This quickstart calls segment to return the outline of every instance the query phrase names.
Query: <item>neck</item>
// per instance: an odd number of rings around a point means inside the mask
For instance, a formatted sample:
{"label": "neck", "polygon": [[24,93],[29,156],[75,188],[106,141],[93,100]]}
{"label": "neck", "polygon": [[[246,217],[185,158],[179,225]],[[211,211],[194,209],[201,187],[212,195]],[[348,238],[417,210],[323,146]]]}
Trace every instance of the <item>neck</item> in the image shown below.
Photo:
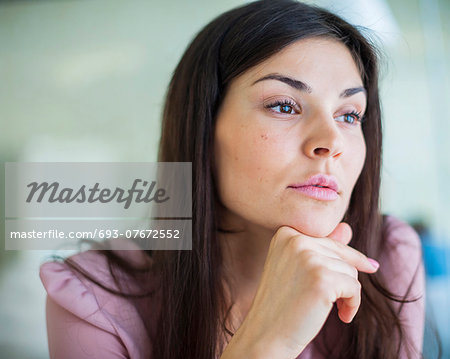
{"label": "neck", "polygon": [[245,221],[229,213],[225,214],[221,214],[221,228],[234,232],[218,232],[218,238],[222,251],[222,255],[223,273],[227,288],[225,288],[226,296],[230,303],[234,303],[233,308],[236,316],[244,318],[252,302],[260,281],[271,240],[273,235],[273,231],[253,224]]}

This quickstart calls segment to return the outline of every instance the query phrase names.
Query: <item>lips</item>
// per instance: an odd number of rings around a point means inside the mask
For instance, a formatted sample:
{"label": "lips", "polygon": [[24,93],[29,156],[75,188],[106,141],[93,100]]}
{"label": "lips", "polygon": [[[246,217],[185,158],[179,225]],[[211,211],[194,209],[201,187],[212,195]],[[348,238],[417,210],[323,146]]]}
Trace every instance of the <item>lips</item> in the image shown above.
{"label": "lips", "polygon": [[321,174],[316,174],[308,179],[308,180],[302,183],[297,183],[289,185],[288,187],[295,188],[308,187],[327,188],[332,190],[336,192],[339,192],[339,187],[337,183],[337,181],[335,177],[331,175]]}

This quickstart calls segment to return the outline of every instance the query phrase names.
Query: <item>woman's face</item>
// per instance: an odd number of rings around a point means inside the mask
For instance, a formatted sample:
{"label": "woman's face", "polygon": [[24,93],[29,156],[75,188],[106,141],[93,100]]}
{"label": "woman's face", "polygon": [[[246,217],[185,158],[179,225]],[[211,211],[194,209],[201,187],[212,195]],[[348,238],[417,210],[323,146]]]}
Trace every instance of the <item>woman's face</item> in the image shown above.
{"label": "woman's face", "polygon": [[[310,236],[322,237],[328,235],[342,219],[347,209],[353,188],[361,172],[365,160],[366,146],[358,116],[363,116],[366,108],[366,95],[358,69],[347,47],[337,40],[321,38],[311,38],[298,41],[232,81],[223,102],[217,118],[215,133],[215,172],[220,199],[224,209],[221,219],[238,226],[256,226],[274,231],[282,225],[288,225]],[[333,175],[338,187],[337,191],[322,188],[299,186],[316,174]]]}

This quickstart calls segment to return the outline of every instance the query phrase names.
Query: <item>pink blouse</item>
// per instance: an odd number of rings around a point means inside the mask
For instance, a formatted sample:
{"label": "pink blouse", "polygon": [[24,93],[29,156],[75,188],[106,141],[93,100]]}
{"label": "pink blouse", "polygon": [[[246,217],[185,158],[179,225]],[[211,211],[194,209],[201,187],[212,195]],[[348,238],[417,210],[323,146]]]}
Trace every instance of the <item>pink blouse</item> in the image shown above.
{"label": "pink blouse", "polygon": [[[149,359],[151,350],[151,343],[143,321],[135,306],[126,299],[110,293],[74,272],[65,263],[47,262],[40,267],[40,277],[47,292],[46,311],[49,350],[51,358],[78,359],[88,358],[93,359],[118,358]],[[388,288],[397,294],[405,294],[418,266],[417,279],[413,282],[410,292],[410,298],[422,297],[418,301],[404,304],[400,316],[402,322],[411,340],[419,351],[422,350],[425,314],[425,277],[420,240],[416,232],[407,224],[389,215],[387,219],[388,233],[388,250],[382,258],[376,258],[380,263],[380,269],[393,285]],[[72,259],[110,288],[117,288],[110,277],[106,259],[94,251],[86,251],[73,256]],[[315,349],[313,340],[296,359],[326,359]],[[145,258],[144,252],[136,250],[122,252],[130,260],[139,262]],[[335,306],[326,321],[339,322]],[[336,331],[332,334],[338,338],[340,332]],[[406,354],[402,351],[401,358],[406,358]],[[329,323],[333,329],[333,323]]]}

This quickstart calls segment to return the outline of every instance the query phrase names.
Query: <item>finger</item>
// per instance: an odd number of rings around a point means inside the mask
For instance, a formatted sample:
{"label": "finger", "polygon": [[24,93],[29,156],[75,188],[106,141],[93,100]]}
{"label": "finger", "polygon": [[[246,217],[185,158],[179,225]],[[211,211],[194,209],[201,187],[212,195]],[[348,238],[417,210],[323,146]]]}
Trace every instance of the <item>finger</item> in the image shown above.
{"label": "finger", "polygon": [[326,256],[320,256],[320,259],[324,261],[323,265],[332,271],[348,275],[348,276],[353,278],[357,280],[358,278],[358,273],[357,269],[353,266],[344,261],[339,258],[333,258]]}
{"label": "finger", "polygon": [[340,285],[339,286],[336,295],[337,296],[336,300],[338,307],[338,312],[340,319],[344,322],[349,323],[353,319],[357,312],[361,303],[361,285],[359,281],[345,274],[336,273],[336,281],[338,281]]}
{"label": "finger", "polygon": [[326,267],[331,270],[343,273],[355,278],[356,280],[358,277],[358,271],[355,267],[344,260],[336,251],[332,249],[328,246],[320,243],[320,238],[314,238],[313,240],[305,241],[303,237],[297,236],[292,238],[292,240],[303,240],[301,245],[302,251],[310,251],[314,252],[314,258],[317,260],[318,264]]}
{"label": "finger", "polygon": [[309,242],[309,249],[315,251],[320,264],[326,266],[328,269],[346,274],[357,279],[358,277],[358,270],[353,266],[349,264],[340,257],[336,252],[332,250],[327,247],[320,244],[315,241]]}
{"label": "finger", "polygon": [[350,225],[345,222],[340,222],[336,227],[327,237],[335,240],[347,245],[351,240],[352,238],[352,230],[350,226]]}
{"label": "finger", "polygon": [[[341,258],[350,264],[356,267],[357,270],[369,273],[373,273],[377,271],[379,267],[374,267],[372,264],[364,254],[349,246],[334,239],[326,237],[327,238],[316,238],[311,242],[307,241],[307,243],[317,243],[329,248],[337,254]],[[285,238],[291,238],[296,237],[300,238],[309,237],[288,226],[282,226],[277,231],[274,237]],[[347,236],[351,233],[351,228],[346,222],[341,222],[331,234],[333,236]],[[276,241],[271,241],[271,248],[274,243]],[[334,255],[327,254],[331,257]],[[337,230],[337,234],[333,233]],[[344,228],[337,228],[342,227]]]}
{"label": "finger", "polygon": [[319,244],[325,246],[336,253],[341,259],[356,267],[357,270],[365,272],[372,273],[376,272],[378,268],[375,268],[365,255],[357,250],[349,246],[335,240],[328,238],[316,238],[315,241]]}
{"label": "finger", "polygon": [[342,304],[338,305],[338,315],[342,322],[349,323],[353,320],[357,313],[359,309],[359,307],[356,308],[347,306],[344,299],[340,297],[339,301]]}
{"label": "finger", "polygon": [[284,226],[280,226],[276,231],[273,236],[273,238],[278,238],[280,239],[285,238],[289,238],[295,236],[301,235],[301,233],[295,229],[289,226],[283,225]]}

